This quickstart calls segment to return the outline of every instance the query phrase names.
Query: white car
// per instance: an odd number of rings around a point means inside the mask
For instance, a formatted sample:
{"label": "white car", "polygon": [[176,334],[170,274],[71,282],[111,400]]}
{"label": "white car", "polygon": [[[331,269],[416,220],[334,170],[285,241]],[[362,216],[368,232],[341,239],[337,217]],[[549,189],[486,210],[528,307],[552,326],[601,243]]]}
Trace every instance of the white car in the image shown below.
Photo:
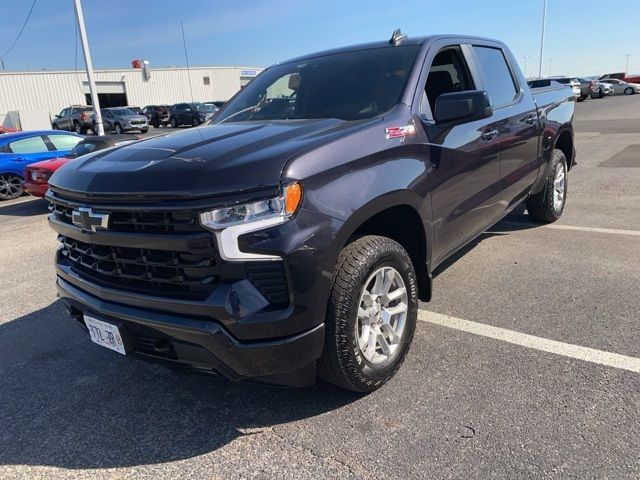
{"label": "white car", "polygon": [[631,95],[636,93],[640,93],[640,84],[630,83],[625,82],[621,80],[612,78],[606,78],[599,81],[604,82],[611,85],[615,94],[620,94]]}
{"label": "white car", "polygon": [[602,81],[598,81],[597,85],[594,92],[591,95],[592,98],[602,98],[605,96],[614,94],[614,89],[612,84]]}

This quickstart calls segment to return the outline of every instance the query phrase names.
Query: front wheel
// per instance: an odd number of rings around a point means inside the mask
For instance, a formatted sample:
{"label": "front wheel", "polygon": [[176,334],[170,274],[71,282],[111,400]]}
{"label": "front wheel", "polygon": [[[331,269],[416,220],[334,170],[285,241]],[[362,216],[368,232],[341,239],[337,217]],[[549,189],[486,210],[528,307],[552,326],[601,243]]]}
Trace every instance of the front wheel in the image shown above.
{"label": "front wheel", "polygon": [[146,134],[148,132],[148,128],[143,128],[145,129],[141,129],[140,131],[142,134]]}
{"label": "front wheel", "polygon": [[114,132],[117,134],[123,134],[124,132],[122,126],[118,123],[116,123],[114,127]]}
{"label": "front wheel", "polygon": [[325,326],[326,337],[323,354],[318,363],[318,373],[324,380],[346,389],[362,392],[370,392],[385,384],[397,371],[405,359],[414,335],[418,306],[416,277],[412,262],[406,251],[400,244],[389,238],[378,236],[364,236],[347,245],[340,254],[334,275],[327,311]]}
{"label": "front wheel", "polygon": [[635,92],[633,88],[631,87],[629,87],[625,89],[624,92],[625,95],[633,95]]}
{"label": "front wheel", "polygon": [[175,118],[171,118],[170,123],[171,127],[173,128],[177,128],[178,126],[177,122]]}
{"label": "front wheel", "polygon": [[9,174],[5,174],[0,176],[0,200],[8,200],[17,198],[21,196],[24,192],[22,186],[22,182],[21,178],[16,175]]}
{"label": "front wheel", "polygon": [[565,206],[567,193],[567,162],[564,153],[557,149],[553,151],[546,182],[545,187],[542,191],[529,197],[526,202],[526,206],[530,216],[534,219],[541,222],[548,223],[554,222],[560,218],[563,212]]}

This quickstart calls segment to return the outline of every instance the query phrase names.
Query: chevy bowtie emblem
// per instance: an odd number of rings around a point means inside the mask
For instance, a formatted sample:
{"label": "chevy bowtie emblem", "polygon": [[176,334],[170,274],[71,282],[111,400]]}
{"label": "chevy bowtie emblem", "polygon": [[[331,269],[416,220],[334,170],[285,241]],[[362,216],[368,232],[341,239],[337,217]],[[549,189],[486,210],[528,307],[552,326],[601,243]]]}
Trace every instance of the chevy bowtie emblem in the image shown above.
{"label": "chevy bowtie emblem", "polygon": [[409,135],[414,135],[416,132],[414,125],[405,125],[407,126],[395,127],[390,127],[385,129],[386,137],[387,139],[398,138],[403,138]]}
{"label": "chevy bowtie emblem", "polygon": [[80,227],[84,230],[90,230],[95,233],[98,229],[107,230],[109,226],[109,214],[103,213],[94,213],[91,208],[81,207],[72,211],[72,220],[73,224]]}

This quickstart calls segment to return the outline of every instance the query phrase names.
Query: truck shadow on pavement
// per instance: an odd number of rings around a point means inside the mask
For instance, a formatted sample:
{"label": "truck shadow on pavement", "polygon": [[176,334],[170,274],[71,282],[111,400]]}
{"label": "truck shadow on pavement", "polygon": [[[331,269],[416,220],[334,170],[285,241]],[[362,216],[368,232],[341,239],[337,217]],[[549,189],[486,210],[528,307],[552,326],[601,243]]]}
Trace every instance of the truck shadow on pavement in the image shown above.
{"label": "truck shadow on pavement", "polygon": [[48,202],[42,198],[31,197],[31,199],[15,203],[5,204],[0,203],[0,216],[18,216],[22,217],[29,216],[34,216],[48,213]]}
{"label": "truck shadow on pavement", "polygon": [[341,407],[363,397],[322,383],[307,389],[290,390],[245,383],[237,384],[213,378],[177,372],[122,356],[91,343],[87,335],[69,318],[59,300],[45,308],[0,325],[0,464],[52,466],[73,469],[121,467],[160,463],[189,458],[213,451],[246,434],[245,429],[263,428],[321,414]]}

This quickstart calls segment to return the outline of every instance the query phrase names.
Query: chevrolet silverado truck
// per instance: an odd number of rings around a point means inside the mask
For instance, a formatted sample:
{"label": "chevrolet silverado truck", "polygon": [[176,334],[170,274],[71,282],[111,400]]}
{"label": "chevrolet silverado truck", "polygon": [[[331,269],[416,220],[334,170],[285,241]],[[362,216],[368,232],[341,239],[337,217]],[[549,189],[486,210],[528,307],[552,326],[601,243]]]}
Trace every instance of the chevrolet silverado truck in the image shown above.
{"label": "chevrolet silverado truck", "polygon": [[570,88],[554,83],[531,92],[509,48],[499,41],[456,35],[410,39],[396,30],[390,40],[317,53],[270,66],[221,108],[211,125],[90,154],[60,168],[50,179],[50,225],[58,233],[59,247],[56,254],[57,288],[71,317],[88,332],[93,342],[123,354],[185,368],[194,372],[289,386],[310,385],[318,376],[341,387],[366,393],[386,383],[401,366],[413,339],[419,301],[431,300],[433,271],[439,264],[525,201],[531,219],[550,223],[562,216],[567,194],[567,174],[575,159],[572,121],[575,103]]}

